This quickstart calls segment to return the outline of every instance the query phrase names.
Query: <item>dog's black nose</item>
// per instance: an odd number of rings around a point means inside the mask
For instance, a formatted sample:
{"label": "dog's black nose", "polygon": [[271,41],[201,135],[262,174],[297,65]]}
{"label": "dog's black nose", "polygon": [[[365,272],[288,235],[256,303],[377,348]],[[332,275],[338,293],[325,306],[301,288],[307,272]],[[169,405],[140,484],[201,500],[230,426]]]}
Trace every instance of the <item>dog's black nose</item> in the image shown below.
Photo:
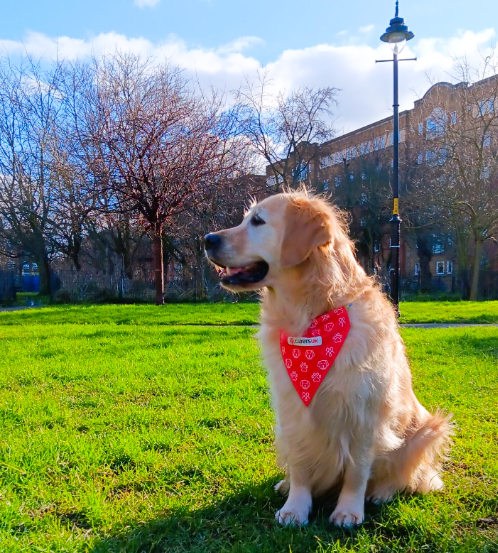
{"label": "dog's black nose", "polygon": [[213,250],[217,248],[220,244],[221,242],[221,238],[216,234],[206,234],[204,238],[204,246],[206,251]]}

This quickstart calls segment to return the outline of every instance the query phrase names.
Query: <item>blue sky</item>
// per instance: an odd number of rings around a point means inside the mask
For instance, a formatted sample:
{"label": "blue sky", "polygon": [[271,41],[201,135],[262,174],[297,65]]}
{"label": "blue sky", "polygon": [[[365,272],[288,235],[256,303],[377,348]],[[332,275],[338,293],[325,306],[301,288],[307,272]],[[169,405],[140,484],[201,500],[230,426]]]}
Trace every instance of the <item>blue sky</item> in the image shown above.
{"label": "blue sky", "polygon": [[[92,52],[107,51],[116,47],[132,49],[148,55],[168,57],[204,82],[230,90],[237,87],[244,78],[253,78],[258,70],[269,70],[279,89],[307,85],[341,87],[337,115],[343,133],[390,113],[390,67],[375,64],[375,58],[389,56],[389,49],[378,41],[394,14],[394,0],[353,0],[349,2],[329,0],[246,1],[234,0],[0,0],[0,52],[19,53],[24,49],[35,56],[51,57],[57,53],[72,58],[85,56]],[[491,0],[475,0],[471,3],[460,0],[401,0],[400,13],[416,36],[409,44],[406,55],[417,55],[420,61],[402,68],[400,89],[402,108],[406,108],[430,86],[430,80],[450,80],[452,57],[466,54],[475,59],[495,42],[498,28],[498,3]]]}

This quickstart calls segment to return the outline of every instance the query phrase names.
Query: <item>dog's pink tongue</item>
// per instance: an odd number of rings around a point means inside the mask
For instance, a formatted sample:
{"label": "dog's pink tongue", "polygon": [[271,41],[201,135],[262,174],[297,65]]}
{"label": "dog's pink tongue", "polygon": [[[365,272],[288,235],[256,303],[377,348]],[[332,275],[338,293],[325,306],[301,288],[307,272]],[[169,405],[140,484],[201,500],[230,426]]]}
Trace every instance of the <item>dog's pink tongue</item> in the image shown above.
{"label": "dog's pink tongue", "polygon": [[228,276],[232,276],[240,272],[245,268],[241,267],[227,267],[226,270],[226,275]]}

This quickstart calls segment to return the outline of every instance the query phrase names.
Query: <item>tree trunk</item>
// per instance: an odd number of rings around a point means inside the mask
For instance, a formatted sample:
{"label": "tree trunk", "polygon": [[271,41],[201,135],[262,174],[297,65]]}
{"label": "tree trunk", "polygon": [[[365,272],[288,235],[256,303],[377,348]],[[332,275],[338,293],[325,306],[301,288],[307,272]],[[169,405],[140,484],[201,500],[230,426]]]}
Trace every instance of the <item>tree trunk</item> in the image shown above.
{"label": "tree trunk", "polygon": [[432,285],[432,274],[430,270],[430,262],[432,257],[431,248],[427,237],[418,234],[417,239],[417,249],[419,260],[420,282],[420,290],[423,292],[430,292]]}
{"label": "tree trunk", "polygon": [[50,302],[54,301],[53,294],[51,278],[52,274],[51,270],[50,261],[47,255],[43,255],[38,261],[38,269],[40,277],[40,295],[48,295],[50,298]]}
{"label": "tree trunk", "polygon": [[477,301],[478,297],[479,276],[480,272],[480,265],[482,249],[482,243],[480,240],[476,240],[474,254],[473,264],[472,279],[470,295],[470,301]]}
{"label": "tree trunk", "polygon": [[163,254],[162,225],[156,224],[154,228],[153,242],[154,252],[155,285],[155,301],[156,305],[164,305],[164,275]]}

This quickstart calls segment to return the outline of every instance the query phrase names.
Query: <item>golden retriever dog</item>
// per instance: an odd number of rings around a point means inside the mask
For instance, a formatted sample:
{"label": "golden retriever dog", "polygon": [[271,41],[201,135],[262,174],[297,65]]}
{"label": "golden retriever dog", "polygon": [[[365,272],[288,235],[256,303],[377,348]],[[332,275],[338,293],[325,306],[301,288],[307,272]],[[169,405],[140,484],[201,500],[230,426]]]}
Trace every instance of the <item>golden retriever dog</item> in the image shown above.
{"label": "golden retriever dog", "polygon": [[[205,249],[209,260],[217,266],[223,286],[233,292],[261,289],[261,327],[258,334],[268,372],[276,418],[276,446],[279,463],[286,469],[286,478],[275,487],[288,497],[285,504],[276,514],[276,519],[283,524],[306,525],[313,499],[336,487],[340,489],[337,505],[329,520],[339,526],[351,527],[363,522],[365,499],[378,503],[388,501],[399,491],[427,493],[444,486],[439,476],[442,459],[449,446],[452,425],[449,417],[438,412],[431,414],[419,403],[413,391],[411,372],[393,308],[379,288],[356,261],[343,214],[322,198],[300,191],[274,195],[251,207],[238,227],[205,235]],[[280,340],[281,332],[299,338],[318,317],[339,308],[347,308],[350,329],[338,354],[308,406],[303,402],[286,369]]]}

